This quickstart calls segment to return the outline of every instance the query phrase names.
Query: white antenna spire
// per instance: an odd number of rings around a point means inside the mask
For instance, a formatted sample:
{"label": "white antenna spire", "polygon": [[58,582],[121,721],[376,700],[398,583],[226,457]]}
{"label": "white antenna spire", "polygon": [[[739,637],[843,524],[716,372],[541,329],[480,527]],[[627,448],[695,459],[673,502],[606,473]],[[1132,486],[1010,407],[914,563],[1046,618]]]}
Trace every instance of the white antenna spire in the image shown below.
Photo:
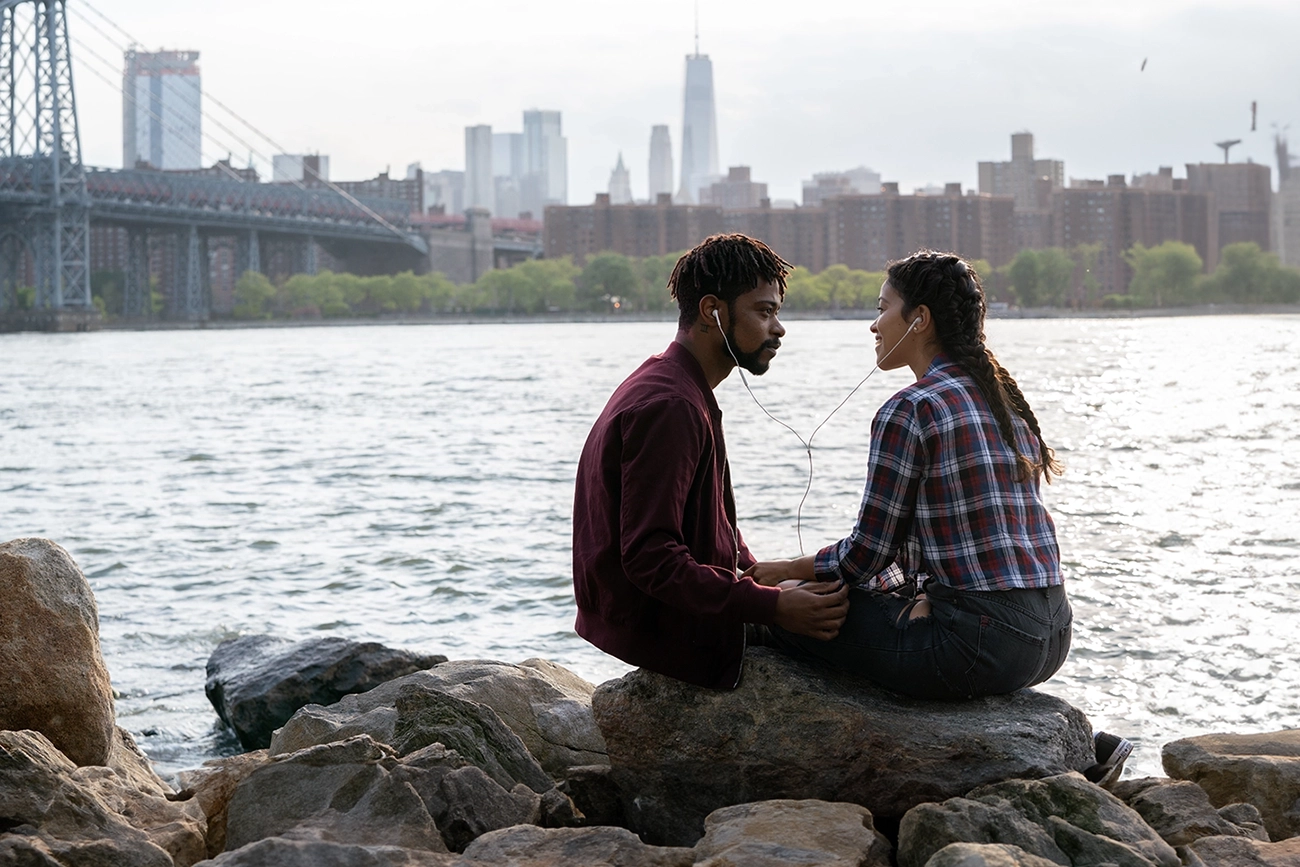
{"label": "white antenna spire", "polygon": [[699,5],[698,0],[696,0],[695,5],[695,55],[699,57]]}

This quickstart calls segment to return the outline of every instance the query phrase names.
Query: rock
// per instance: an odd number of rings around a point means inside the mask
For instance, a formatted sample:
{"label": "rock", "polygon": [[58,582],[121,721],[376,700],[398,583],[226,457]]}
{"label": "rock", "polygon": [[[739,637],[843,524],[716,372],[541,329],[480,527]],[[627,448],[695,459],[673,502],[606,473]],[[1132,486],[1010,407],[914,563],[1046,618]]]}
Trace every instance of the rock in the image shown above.
{"label": "rock", "polygon": [[236,788],[229,802],[226,834],[228,851],[262,839],[280,836],[368,846],[388,846],[446,852],[445,844],[425,805],[409,783],[393,777],[392,770],[397,763],[389,748],[378,744],[365,735],[291,754],[253,770]]}
{"label": "rock", "polygon": [[77,767],[41,733],[30,731],[0,731],[0,833],[0,864],[130,865],[134,867],[188,867],[205,856],[204,833],[206,825],[201,808],[194,802],[174,802],[148,792],[139,791],[113,769],[103,766]]}
{"label": "rock", "polygon": [[521,740],[546,771],[557,778],[563,778],[571,767],[608,763],[604,742],[591,711],[592,685],[560,666],[543,659],[530,659],[519,665],[479,660],[449,662],[393,681],[362,695],[347,696],[329,708],[307,707],[297,713],[271,741],[272,756],[365,732],[381,743],[392,743],[396,696],[406,684],[427,687],[491,707]]}
{"label": "rock", "polygon": [[786,798],[852,802],[868,808],[877,819],[897,819],[916,804],[958,796],[979,785],[1017,777],[1042,777],[1089,766],[1094,760],[1091,730],[1085,715],[1059,699],[1030,690],[978,700],[952,703],[914,700],[881,690],[861,680],[805,664],[764,647],[748,651],[743,680],[735,691],[712,691],[640,669],[595,689],[592,709],[604,735],[629,827],[655,843],[692,844],[703,834],[703,818],[716,808],[759,799]]}
{"label": "rock", "polygon": [[1002,844],[959,843],[949,844],[937,852],[926,862],[925,867],[1056,867],[1055,862],[1026,852],[1017,846]]}
{"label": "rock", "polygon": [[549,790],[540,796],[540,825],[550,828],[578,827],[590,824],[571,798],[557,787]]}
{"label": "rock", "polygon": [[1235,803],[1219,808],[1218,812],[1220,816],[1237,827],[1243,836],[1249,837],[1263,842],[1270,842],[1270,838],[1263,824],[1262,816],[1254,805],[1243,803]]}
{"label": "rock", "polygon": [[88,583],[67,551],[53,542],[38,538],[24,538],[0,544],[0,594],[4,599],[4,612],[0,619],[0,730],[37,730],[76,765],[105,765],[114,742],[115,718],[110,679],[99,648],[97,606]]}
{"label": "rock", "polygon": [[389,648],[374,642],[359,643],[331,636],[292,643],[267,635],[252,635],[222,642],[212,653],[207,664],[206,694],[222,720],[232,727],[246,750],[269,747],[272,733],[290,719],[297,710],[309,704],[330,705],[346,695],[366,692],[388,681],[447,661],[445,656],[417,654]]}
{"label": "rock", "polygon": [[[545,821],[544,798],[520,783],[509,792],[458,754],[440,744],[434,744],[405,757],[393,771],[395,778],[410,784],[423,801],[438,827],[448,848],[460,852],[476,838],[485,833],[518,824]],[[553,800],[545,807],[554,812],[562,812],[562,807]],[[568,800],[554,788],[547,793]]]}
{"label": "rock", "polygon": [[565,780],[559,784],[559,788],[570,796],[577,809],[585,816],[585,823],[589,825],[610,825],[623,826],[625,822],[622,806],[622,795],[608,765],[591,765],[570,768]]}
{"label": "rock", "polygon": [[689,867],[695,862],[694,851],[688,848],[671,848],[645,845],[637,836],[622,828],[604,827],[577,829],[545,829],[529,826],[517,826],[485,834],[468,847],[461,859],[456,862],[457,867],[601,867]]}
{"label": "rock", "polygon": [[470,701],[466,701],[429,687],[406,685],[401,688],[396,699],[397,719],[394,726],[393,746],[399,755],[404,755],[434,743],[440,743],[467,759],[507,790],[522,782],[539,793],[554,787],[554,782],[534,759],[518,736],[507,727],[490,707]]}
{"label": "rock", "polygon": [[152,764],[139,747],[131,734],[119,726],[115,726],[114,739],[106,765],[116,771],[127,785],[139,791],[160,797],[172,799],[176,793],[154,770]]}
{"label": "rock", "polygon": [[1244,802],[1257,806],[1270,838],[1281,840],[1300,834],[1300,730],[1285,730],[1266,734],[1211,734],[1176,741],[1163,747],[1162,762],[1166,773],[1171,777],[1197,783],[1208,795],[1211,803],[1221,807],[1231,803]]}
{"label": "rock", "polygon": [[1190,867],[1300,867],[1300,837],[1275,843],[1262,842],[1241,837],[1214,836],[1201,838],[1187,845],[1183,851],[1187,855],[1186,862]]}
{"label": "rock", "polygon": [[180,772],[179,778],[183,791],[190,792],[204,812],[208,822],[207,845],[207,857],[211,858],[225,851],[229,802],[237,786],[255,770],[271,761],[265,749],[235,756],[206,761],[202,768]]}
{"label": "rock", "polygon": [[697,867],[730,867],[735,864],[750,867],[782,867],[786,865],[821,865],[825,867],[889,867],[892,848],[887,839],[874,829],[871,813],[859,805],[809,800],[771,800],[722,808],[706,817],[704,837],[694,847]]}
{"label": "rock", "polygon": [[1152,867],[1180,867],[1176,851],[1147,826],[1136,812],[1107,791],[1086,781],[1081,775],[1072,773],[1036,780],[1012,780],[975,789],[965,797],[920,805],[907,812],[900,825],[897,854],[899,867],[923,867],[935,853],[952,842],[1007,843],[1053,863],[1078,867]]}
{"label": "rock", "polygon": [[454,862],[451,855],[388,846],[367,846],[318,840],[296,840],[275,837],[261,840],[201,863],[201,867],[448,867]]}
{"label": "rock", "polygon": [[1130,797],[1125,797],[1117,790],[1111,791],[1133,808],[1170,846],[1181,846],[1201,837],[1218,835],[1245,836],[1240,828],[1221,816],[1212,805],[1203,789],[1191,782],[1163,780],[1144,787]]}

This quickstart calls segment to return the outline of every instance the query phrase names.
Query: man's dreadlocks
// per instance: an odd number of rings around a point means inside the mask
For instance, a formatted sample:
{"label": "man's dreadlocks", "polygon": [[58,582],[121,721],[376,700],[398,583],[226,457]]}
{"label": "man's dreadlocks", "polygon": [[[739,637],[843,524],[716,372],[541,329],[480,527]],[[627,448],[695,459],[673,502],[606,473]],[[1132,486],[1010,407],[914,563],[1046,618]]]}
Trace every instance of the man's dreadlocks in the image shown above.
{"label": "man's dreadlocks", "polygon": [[762,280],[778,285],[782,299],[791,265],[775,253],[763,242],[739,233],[712,235],[678,260],[667,286],[680,307],[679,328],[688,329],[698,317],[700,299],[707,295],[714,295],[727,304],[729,310],[734,314],[733,304],[738,297],[756,288]]}

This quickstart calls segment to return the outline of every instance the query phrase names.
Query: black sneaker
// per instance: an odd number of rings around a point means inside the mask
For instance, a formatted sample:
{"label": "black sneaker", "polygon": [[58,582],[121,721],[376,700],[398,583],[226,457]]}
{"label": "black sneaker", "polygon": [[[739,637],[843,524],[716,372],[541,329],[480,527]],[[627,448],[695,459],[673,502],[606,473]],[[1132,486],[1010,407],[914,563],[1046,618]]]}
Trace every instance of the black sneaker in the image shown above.
{"label": "black sneaker", "polygon": [[1096,763],[1083,772],[1086,779],[1100,786],[1108,786],[1119,778],[1125,761],[1133,751],[1133,744],[1125,738],[1104,732],[1097,732],[1094,737],[1094,742]]}

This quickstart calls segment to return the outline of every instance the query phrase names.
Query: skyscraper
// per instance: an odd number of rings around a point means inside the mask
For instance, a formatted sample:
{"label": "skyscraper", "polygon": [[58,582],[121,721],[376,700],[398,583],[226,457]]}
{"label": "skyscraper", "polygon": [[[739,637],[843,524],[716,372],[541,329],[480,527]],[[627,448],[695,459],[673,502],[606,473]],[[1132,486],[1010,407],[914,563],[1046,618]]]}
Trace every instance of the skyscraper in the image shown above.
{"label": "skyscraper", "polygon": [[465,127],[465,155],[464,204],[465,208],[481,208],[491,211],[495,204],[495,193],[493,177],[493,143],[492,129],[489,124]]}
{"label": "skyscraper", "polygon": [[717,138],[712,65],[708,56],[699,54],[697,32],[695,54],[686,56],[682,143],[681,182],[678,198],[686,203],[698,203],[700,189],[713,183],[720,175],[720,162]]}
{"label": "skyscraper", "polygon": [[521,192],[521,209],[532,212],[534,218],[542,219],[546,204],[567,204],[567,142],[562,133],[560,111],[534,110],[523,111],[523,133],[525,168]]}
{"label": "skyscraper", "polygon": [[671,142],[668,125],[653,125],[650,143],[649,174],[649,202],[654,203],[660,194],[671,194],[673,190],[673,163]]}
{"label": "skyscraper", "polygon": [[633,200],[630,184],[630,175],[625,166],[620,152],[617,164],[611,174],[608,189],[611,204],[617,205],[624,204],[631,204]]}
{"label": "skyscraper", "polygon": [[123,81],[123,167],[128,169],[143,161],[159,169],[195,169],[201,167],[201,82],[197,51],[168,51],[149,53],[128,50],[125,54],[125,69]]}

